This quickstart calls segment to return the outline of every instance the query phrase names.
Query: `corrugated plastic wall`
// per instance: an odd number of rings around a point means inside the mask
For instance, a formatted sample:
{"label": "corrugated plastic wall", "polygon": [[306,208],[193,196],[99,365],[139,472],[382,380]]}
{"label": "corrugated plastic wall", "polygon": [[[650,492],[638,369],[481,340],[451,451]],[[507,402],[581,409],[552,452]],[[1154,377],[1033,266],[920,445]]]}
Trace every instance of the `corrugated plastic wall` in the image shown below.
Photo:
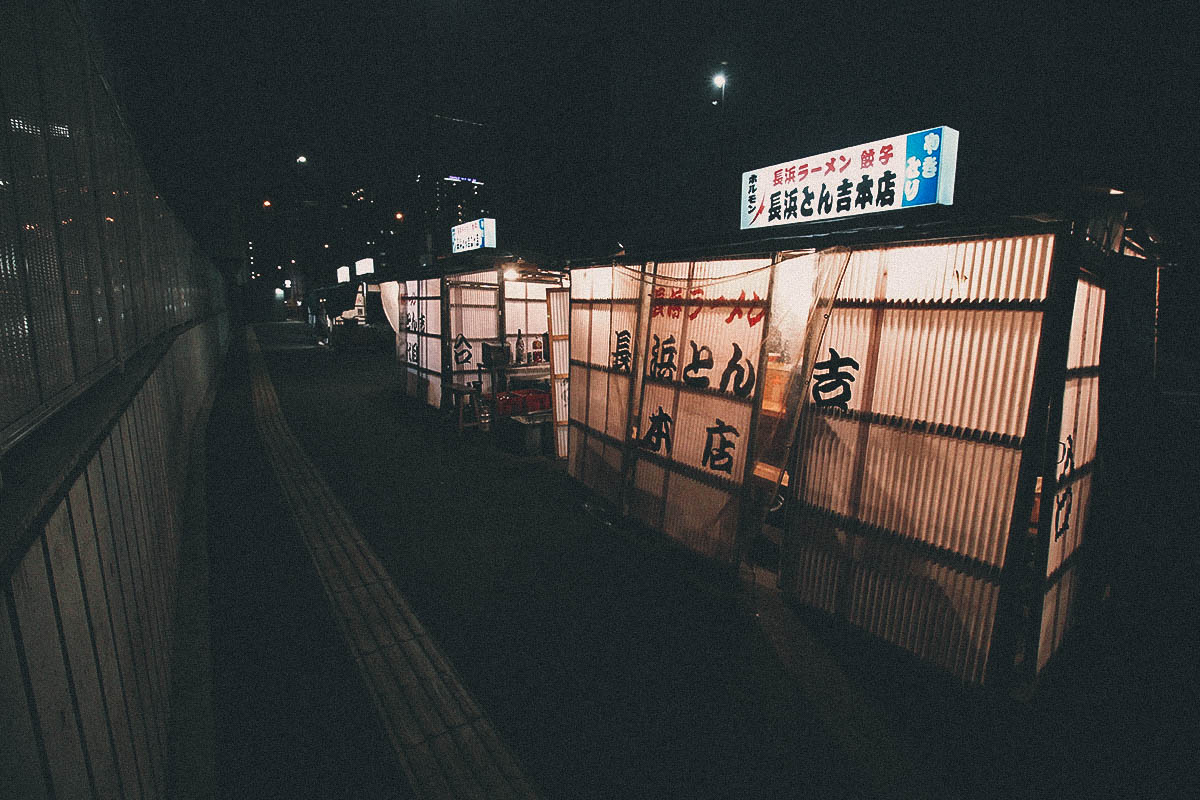
{"label": "corrugated plastic wall", "polygon": [[409,396],[420,399],[435,408],[441,406],[442,398],[441,385],[442,363],[441,314],[441,279],[425,279],[405,282],[404,354],[407,365],[407,391]]}
{"label": "corrugated plastic wall", "polygon": [[1038,670],[1042,668],[1057,649],[1071,623],[1076,571],[1070,559],[1083,543],[1088,519],[1099,432],[1099,373],[1106,291],[1088,280],[1080,280],[1076,288],[1068,353],[1061,423],[1058,438],[1058,453],[1046,572],[1047,587],[1044,599],[1038,655]]}
{"label": "corrugated plastic wall", "polygon": [[[532,283],[523,281],[505,281],[505,310],[506,340],[512,352],[516,352],[517,332],[522,334],[524,353],[533,353],[534,339],[539,339],[549,331],[546,300],[547,284]],[[543,353],[543,359],[548,355]]]}
{"label": "corrugated plastic wall", "polygon": [[567,458],[569,451],[570,397],[570,289],[549,289],[547,293],[548,330],[550,342],[550,351],[547,355],[550,360],[552,376],[552,407],[555,426],[555,445],[557,458]]}
{"label": "corrugated plastic wall", "polygon": [[[1007,541],[1053,252],[1052,235],[859,249],[853,254],[828,323],[800,424],[797,486],[804,511],[796,516],[785,547],[783,586],[799,596],[819,599],[825,609],[948,668],[967,681],[982,681]],[[871,548],[827,548],[815,557],[809,533],[831,525],[888,550],[888,562],[864,560]],[[924,625],[918,622],[942,606],[955,608],[955,625]],[[803,582],[828,580],[838,575],[838,589]]]}
{"label": "corrugated plastic wall", "polygon": [[573,271],[571,278],[570,338],[569,447],[568,468],[572,476],[612,503],[619,503],[622,492],[624,443],[627,437],[631,379],[640,362],[636,344],[639,310],[647,294],[638,268],[604,266]]}
{"label": "corrugated plastic wall", "polygon": [[[482,362],[482,341],[497,341],[499,330],[498,304],[499,292],[499,275],[493,270],[445,278],[449,296],[450,312],[449,339],[451,343],[451,358],[452,380],[462,382],[480,380],[479,366]],[[491,391],[488,377],[483,375],[484,391]]]}
{"label": "corrugated plastic wall", "polygon": [[658,264],[650,283],[651,295],[648,330],[641,343],[644,353],[634,481],[630,509],[636,517],[701,554],[724,560],[731,560],[739,521],[741,494],[753,418],[762,383],[760,353],[770,295],[771,259],[739,259]]}
{"label": "corrugated plastic wall", "polygon": [[174,325],[207,316],[224,301],[210,290],[215,283],[211,266],[194,255],[192,243],[154,191],[111,97],[89,55],[90,47],[73,9],[62,0],[35,3],[9,2],[0,7],[0,343],[3,389],[0,399],[0,453],[49,414],[117,366],[118,362]]}

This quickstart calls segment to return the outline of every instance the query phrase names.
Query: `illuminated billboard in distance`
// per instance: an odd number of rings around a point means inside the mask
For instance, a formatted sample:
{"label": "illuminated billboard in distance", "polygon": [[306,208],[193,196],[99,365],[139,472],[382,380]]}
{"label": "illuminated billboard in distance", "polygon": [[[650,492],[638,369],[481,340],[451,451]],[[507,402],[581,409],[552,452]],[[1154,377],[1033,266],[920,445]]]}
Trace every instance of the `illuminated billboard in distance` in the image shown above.
{"label": "illuminated billboard in distance", "polygon": [[451,253],[458,253],[475,249],[496,247],[496,222],[494,218],[482,218],[474,221],[455,226],[451,230],[452,246]]}
{"label": "illuminated billboard in distance", "polygon": [[350,266],[342,266],[337,268],[337,283],[346,283],[350,281]]}
{"label": "illuminated billboard in distance", "polygon": [[373,258],[365,258],[355,261],[355,275],[359,275],[370,274],[374,272],[374,263]]}

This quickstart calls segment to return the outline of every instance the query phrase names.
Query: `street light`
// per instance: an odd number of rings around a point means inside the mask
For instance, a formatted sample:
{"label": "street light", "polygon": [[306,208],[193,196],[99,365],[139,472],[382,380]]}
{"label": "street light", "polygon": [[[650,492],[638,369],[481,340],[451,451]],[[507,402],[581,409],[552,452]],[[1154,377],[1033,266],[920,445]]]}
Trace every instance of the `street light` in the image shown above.
{"label": "street light", "polygon": [[296,163],[302,164],[307,163],[307,158],[303,155],[299,155],[296,159]]}
{"label": "street light", "polygon": [[721,90],[721,102],[723,106],[725,95],[725,88],[727,81],[726,75],[722,72],[717,74],[712,78],[714,86],[715,86]]}

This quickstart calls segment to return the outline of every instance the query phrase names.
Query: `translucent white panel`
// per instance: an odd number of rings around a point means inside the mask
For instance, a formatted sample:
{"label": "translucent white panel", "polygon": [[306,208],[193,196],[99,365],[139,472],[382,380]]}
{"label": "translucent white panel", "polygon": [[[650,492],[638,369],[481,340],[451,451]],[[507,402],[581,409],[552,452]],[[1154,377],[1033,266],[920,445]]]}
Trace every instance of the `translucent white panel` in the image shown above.
{"label": "translucent white panel", "polygon": [[566,315],[569,313],[570,305],[569,301],[570,297],[568,293],[557,293],[552,296],[552,304],[556,318],[566,319]]}
{"label": "translucent white panel", "polygon": [[555,431],[555,440],[556,456],[559,458],[567,458],[569,451],[569,441],[570,439],[568,427],[564,426],[556,426]]}
{"label": "translucent white panel", "polygon": [[425,314],[426,322],[425,331],[434,334],[440,334],[442,330],[441,325],[441,304],[440,299],[421,300],[421,310]]}
{"label": "translucent white panel", "polygon": [[608,382],[608,374],[594,370],[591,375],[585,399],[587,403],[587,410],[585,424],[596,431],[605,431],[607,426],[608,397],[609,393]]}
{"label": "translucent white panel", "polygon": [[[569,419],[569,380],[566,378],[554,378],[552,386],[552,401],[554,404],[554,416],[556,420],[565,420]],[[559,456],[564,456],[565,452]]]}
{"label": "translucent white panel", "polygon": [[498,291],[493,289],[485,289],[456,287],[452,291],[452,303],[457,303],[465,305],[483,305],[495,307],[497,301]]}
{"label": "translucent white panel", "polygon": [[527,296],[526,283],[521,281],[509,281],[505,280],[504,287],[506,300],[511,299],[525,299]]}
{"label": "translucent white panel", "polygon": [[1105,290],[1080,280],[1077,284],[1069,344],[1068,369],[1099,365],[1104,313],[1106,295]]}
{"label": "translucent white panel", "polygon": [[577,305],[572,307],[570,317],[570,337],[571,359],[590,362],[591,334],[590,322],[591,318],[591,306],[581,306]]}
{"label": "translucent white panel", "polygon": [[[882,415],[1014,436],[1024,435],[1035,360],[1040,336],[1041,312],[1009,311],[910,310],[888,309],[883,314],[872,410]],[[831,344],[844,356],[851,353]]]}
{"label": "translucent white panel", "polygon": [[709,395],[689,395],[681,399],[675,418],[673,461],[741,484],[749,440],[749,428],[751,409],[749,405]]}
{"label": "translucent white panel", "polygon": [[498,275],[495,269],[477,272],[452,276],[447,278],[447,282],[472,283],[483,283],[498,284]]}
{"label": "translucent white panel", "polygon": [[529,300],[544,302],[547,296],[547,290],[552,287],[546,284],[536,283],[527,283],[525,286],[526,295]]}
{"label": "translucent white panel", "polygon": [[569,475],[576,480],[583,482],[582,465],[583,443],[584,435],[580,429],[572,425],[567,428],[568,440],[567,466]]}
{"label": "translucent white panel", "polygon": [[804,501],[816,507],[829,510],[844,516],[852,515],[849,503],[856,461],[858,434],[860,423],[842,415],[808,413],[803,417],[800,438],[803,448],[800,467],[800,487]]}
{"label": "translucent white panel", "polygon": [[1092,476],[1089,474],[1077,479],[1060,489],[1055,495],[1051,518],[1051,532],[1046,574],[1051,575],[1078,549],[1083,542],[1091,496]]}
{"label": "translucent white panel", "polygon": [[1054,584],[1047,589],[1044,597],[1038,651],[1038,671],[1042,669],[1059,646],[1072,621],[1072,607],[1076,592],[1075,566],[1067,569]]}
{"label": "translucent white panel", "polygon": [[689,274],[691,267],[691,262],[662,262],[657,264],[655,274],[660,278],[665,278],[682,280],[686,280]]}
{"label": "translucent white panel", "polygon": [[[585,357],[589,363],[602,366],[608,366],[610,359],[610,344],[614,335],[611,331],[611,312],[608,306],[592,305],[591,312],[590,350]],[[615,340],[611,346],[615,347]]]}
{"label": "translucent white panel", "polygon": [[526,310],[527,306],[525,301],[506,298],[505,309],[505,323],[506,335],[511,336],[515,335],[519,330],[528,333],[528,323]]}
{"label": "translucent white panel", "polygon": [[1074,468],[1079,469],[1095,460],[1099,422],[1099,376],[1092,375],[1068,380],[1064,392],[1062,422],[1059,437],[1059,472],[1065,468],[1065,460],[1069,457]]}
{"label": "translucent white panel", "polygon": [[622,267],[614,267],[611,278],[611,296],[615,299],[632,299],[640,297],[644,287],[643,282],[642,267]]}
{"label": "translucent white panel", "polygon": [[628,417],[628,406],[631,378],[627,376],[611,374],[607,376],[608,393],[607,397],[606,420],[603,430],[610,436],[620,441],[624,441],[626,434],[626,424]]}
{"label": "translucent white panel", "polygon": [[573,270],[571,274],[571,289],[573,298],[584,299],[602,298],[606,299],[612,297],[614,268],[610,266]]}
{"label": "translucent white panel", "polygon": [[440,408],[442,403],[441,380],[439,376],[427,376],[428,383],[427,387],[426,400],[427,404],[435,408]]}
{"label": "translucent white panel", "polygon": [[669,478],[663,525],[663,531],[669,536],[695,551],[711,558],[727,560],[731,557],[737,522],[737,504],[732,502],[728,492],[705,484],[684,475],[672,473]]}
{"label": "translucent white panel", "polygon": [[[675,414],[674,403],[676,392],[669,387],[649,384],[644,384],[641,415],[638,421],[635,436],[644,444],[647,433],[653,429],[661,433],[669,434],[670,444],[673,449],[675,432]],[[661,447],[654,452],[665,458],[669,458],[671,454],[667,446],[667,438],[661,438]],[[659,416],[659,423],[652,422],[652,418],[660,414],[666,414],[665,418]]]}
{"label": "translucent white panel", "polygon": [[421,359],[420,364],[427,369],[437,372],[441,372],[441,339],[431,336],[423,336],[420,343],[421,353]]}
{"label": "translucent white panel", "polygon": [[570,342],[567,338],[551,342],[552,356],[556,372],[561,368],[557,365],[563,365],[567,364],[570,357]]}
{"label": "translucent white panel", "polygon": [[787,560],[782,578],[784,586],[792,587],[800,600],[846,620],[876,636],[901,647],[971,683],[983,682],[999,592],[996,584],[930,560],[903,546],[833,528],[819,516],[805,514],[802,524],[812,534],[801,537]]}
{"label": "translucent white panel", "polygon": [[656,316],[652,315],[650,321],[650,337],[644,361],[643,373],[649,376],[657,376],[669,380],[678,380],[683,366],[680,362],[685,356],[682,334],[683,317],[673,318],[666,314]]}
{"label": "translucent white panel", "polygon": [[[765,298],[769,288],[771,259],[737,259],[697,262],[693,268],[692,278],[693,284],[701,286],[711,284],[722,286],[736,284],[738,291],[746,291],[746,296],[750,298],[755,291],[760,297]],[[728,279],[733,276],[738,276],[732,284]]]}
{"label": "translucent white panel", "polygon": [[1019,450],[876,425],[872,426],[865,453],[858,520],[1000,567],[1003,563],[1020,455]]}
{"label": "translucent white panel", "polygon": [[464,332],[469,338],[484,338],[491,339],[496,337],[498,323],[497,314],[493,308],[472,308],[464,310],[465,323]]}
{"label": "translucent white panel", "polygon": [[733,395],[746,398],[756,397],[763,378],[758,373],[759,351],[765,326],[762,322],[765,309],[748,307],[694,309],[688,314],[686,347],[680,347],[680,371],[691,365],[698,367],[711,361],[711,366],[693,369],[686,375],[679,375],[684,380],[707,381],[706,386],[720,389],[724,378],[725,391]]}
{"label": "translucent white panel", "polygon": [[[830,317],[817,359],[818,367],[813,376],[813,384],[823,386],[823,398],[844,400],[847,410],[858,411],[863,409],[864,387],[863,377],[873,368],[869,359],[874,310],[865,308],[837,309]],[[835,362],[827,368],[821,368],[821,364],[833,361],[835,357],[839,359],[852,359],[857,365],[838,366]],[[847,377],[834,386],[827,380],[836,373],[844,373]]]}
{"label": "translucent white panel", "polygon": [[589,383],[591,371],[579,366],[572,366],[570,370],[570,385],[572,390],[569,396],[569,418],[573,421],[586,424],[586,401],[590,392]]}
{"label": "translucent white panel", "polygon": [[527,304],[527,319],[525,331],[529,334],[539,335],[548,332],[547,307],[544,299],[540,300],[530,300]]}
{"label": "translucent white panel", "polygon": [[1053,234],[858,249],[854,252],[839,294],[844,299],[911,301],[935,300],[1041,300],[1045,298],[1054,241]]}
{"label": "translucent white panel", "polygon": [[651,528],[659,529],[662,521],[665,469],[657,464],[640,459],[636,465],[632,490],[629,500],[629,509],[632,516]]}

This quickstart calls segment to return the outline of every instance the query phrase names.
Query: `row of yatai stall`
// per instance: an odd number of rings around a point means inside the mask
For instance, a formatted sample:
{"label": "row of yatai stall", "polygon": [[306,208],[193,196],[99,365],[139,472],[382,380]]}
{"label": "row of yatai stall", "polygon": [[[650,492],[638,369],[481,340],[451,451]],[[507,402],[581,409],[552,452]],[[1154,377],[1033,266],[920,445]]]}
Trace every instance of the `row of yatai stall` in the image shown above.
{"label": "row of yatai stall", "polygon": [[1080,550],[1087,536],[1098,441],[1100,356],[1106,304],[1105,271],[1128,267],[1118,243],[1094,241],[1088,231],[1113,228],[1022,220],[991,230],[882,230],[787,241],[790,248],[731,255],[624,261],[574,268],[570,272],[568,452],[569,473],[624,514],[713,560],[765,568],[789,598],[899,646],[972,684],[1028,683],[1046,665],[1072,621]]}

